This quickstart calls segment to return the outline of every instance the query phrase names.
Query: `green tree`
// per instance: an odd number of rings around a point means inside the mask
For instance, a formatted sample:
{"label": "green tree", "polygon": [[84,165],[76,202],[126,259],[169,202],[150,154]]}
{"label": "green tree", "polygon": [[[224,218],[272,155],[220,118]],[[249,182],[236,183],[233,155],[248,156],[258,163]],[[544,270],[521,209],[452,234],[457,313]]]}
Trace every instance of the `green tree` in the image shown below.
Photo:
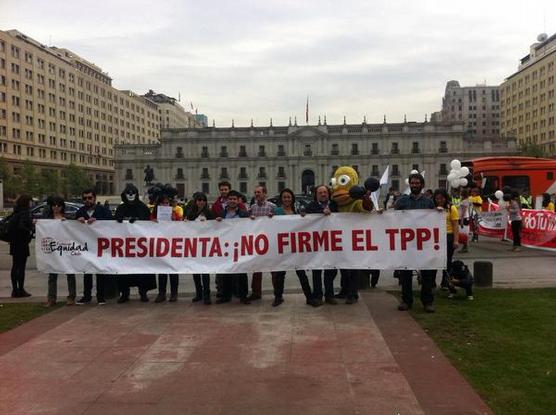
{"label": "green tree", "polygon": [[66,195],[69,197],[76,196],[80,196],[82,191],[87,188],[93,187],[93,183],[83,169],[72,163],[65,168],[65,177]]}
{"label": "green tree", "polygon": [[40,186],[41,182],[41,178],[34,165],[30,160],[25,160],[21,172],[21,177],[23,181],[24,187],[24,191],[34,197],[41,196],[41,190]]}
{"label": "green tree", "polygon": [[539,158],[540,157],[544,157],[546,156],[545,152],[541,146],[537,144],[523,144],[521,147],[523,157],[524,156],[535,157]]}

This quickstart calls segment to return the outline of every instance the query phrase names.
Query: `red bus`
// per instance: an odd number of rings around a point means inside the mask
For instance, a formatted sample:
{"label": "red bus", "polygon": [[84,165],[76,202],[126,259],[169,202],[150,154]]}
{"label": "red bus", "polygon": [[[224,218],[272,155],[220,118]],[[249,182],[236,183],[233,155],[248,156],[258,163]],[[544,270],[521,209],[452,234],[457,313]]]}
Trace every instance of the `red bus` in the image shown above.
{"label": "red bus", "polygon": [[491,195],[497,190],[501,189],[505,186],[511,187],[521,193],[525,191],[529,191],[531,196],[535,197],[547,193],[551,194],[556,193],[556,160],[543,158],[512,156],[505,157],[485,157],[463,162],[462,165],[467,166],[473,176],[473,180],[478,187],[483,188],[483,195]]}

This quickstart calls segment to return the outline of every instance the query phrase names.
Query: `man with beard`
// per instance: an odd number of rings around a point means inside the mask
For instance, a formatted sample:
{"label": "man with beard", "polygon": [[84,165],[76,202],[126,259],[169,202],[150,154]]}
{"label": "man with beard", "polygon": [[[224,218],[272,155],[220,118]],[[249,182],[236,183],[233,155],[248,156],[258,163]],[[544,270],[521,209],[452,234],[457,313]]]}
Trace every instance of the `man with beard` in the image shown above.
{"label": "man with beard", "polygon": [[[409,175],[410,194],[401,196],[397,201],[395,205],[395,210],[428,209],[436,209],[432,199],[427,197],[422,193],[425,183],[424,177],[419,173]],[[421,280],[421,301],[426,312],[432,313],[436,310],[433,305],[433,290],[436,274],[436,270],[420,270]],[[402,289],[402,303],[398,305],[398,310],[405,311],[411,308],[413,303],[412,279],[413,275],[413,270],[403,270],[399,272]]]}
{"label": "man with beard", "polygon": [[[120,223],[128,219],[130,224],[138,220],[150,221],[150,210],[143,202],[139,200],[138,189],[132,184],[128,183],[121,195],[123,203],[118,206],[115,213],[115,219]],[[148,291],[156,288],[156,282],[155,275],[150,274],[144,275],[133,275],[118,275],[118,285],[121,295],[117,303],[124,303],[129,301],[130,289],[131,286],[137,286],[139,291],[140,297],[142,302],[149,302],[147,294]]]}
{"label": "man with beard", "polygon": [[[99,220],[112,220],[112,214],[106,207],[96,203],[96,192],[92,189],[85,189],[82,193],[83,206],[76,212],[76,219],[81,223],[90,225]],[[76,304],[81,305],[90,303],[92,299],[92,287],[93,285],[92,274],[84,274],[84,289],[82,298],[78,300]],[[105,276],[101,274],[96,274],[96,289],[98,306],[106,304],[104,289]]]}

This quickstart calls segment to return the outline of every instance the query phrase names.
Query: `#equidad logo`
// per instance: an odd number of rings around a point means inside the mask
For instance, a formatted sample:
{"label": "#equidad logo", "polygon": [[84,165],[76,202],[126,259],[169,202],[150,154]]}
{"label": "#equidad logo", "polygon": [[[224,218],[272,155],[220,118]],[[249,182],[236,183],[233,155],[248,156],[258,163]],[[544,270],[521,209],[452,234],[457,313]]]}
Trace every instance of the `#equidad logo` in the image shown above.
{"label": "#equidad logo", "polygon": [[50,237],[46,237],[41,240],[41,251],[46,254],[57,254],[61,256],[65,254],[70,255],[81,255],[81,251],[82,252],[88,251],[87,243],[82,243],[74,241],[62,242],[58,241]]}

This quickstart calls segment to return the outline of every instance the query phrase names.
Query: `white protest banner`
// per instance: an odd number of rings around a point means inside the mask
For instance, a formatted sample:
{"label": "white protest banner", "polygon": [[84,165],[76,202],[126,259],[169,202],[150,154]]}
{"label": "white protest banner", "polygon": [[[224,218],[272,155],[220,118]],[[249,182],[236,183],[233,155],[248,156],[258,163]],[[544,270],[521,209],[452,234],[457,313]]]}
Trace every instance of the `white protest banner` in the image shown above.
{"label": "white protest banner", "polygon": [[486,236],[495,237],[503,237],[508,221],[508,213],[506,209],[498,209],[500,210],[488,211],[479,213],[478,218],[479,230],[479,234]]}
{"label": "white protest banner", "polygon": [[74,221],[38,220],[36,227],[36,254],[38,271],[49,273],[96,273],[119,274],[186,273],[220,273],[259,272],[301,269],[320,269],[335,268],[358,269],[442,269],[446,263],[446,229],[444,213],[433,210],[389,211],[383,214],[337,213],[329,216],[321,215],[263,217],[254,219],[230,219],[221,221],[187,222],[165,222],[137,221],[133,223],[108,221],[97,221],[89,225]]}

